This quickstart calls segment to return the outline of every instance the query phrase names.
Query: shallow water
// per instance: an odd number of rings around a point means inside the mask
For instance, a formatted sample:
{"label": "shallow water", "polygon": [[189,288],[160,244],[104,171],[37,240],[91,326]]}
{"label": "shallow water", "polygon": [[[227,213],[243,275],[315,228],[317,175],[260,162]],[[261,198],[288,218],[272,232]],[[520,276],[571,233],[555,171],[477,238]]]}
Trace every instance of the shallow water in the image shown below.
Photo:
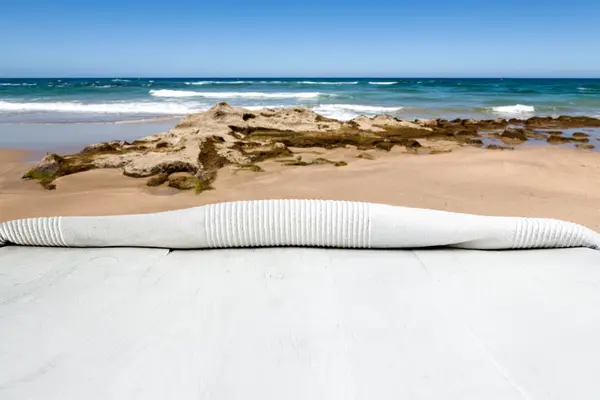
{"label": "shallow water", "polygon": [[[506,147],[512,147],[517,148],[525,146],[526,147],[544,147],[575,148],[578,143],[573,143],[551,144],[547,143],[546,139],[529,139],[524,143],[517,145],[506,144],[502,140],[492,137],[488,137],[484,134],[481,139],[485,147],[492,145],[496,145]],[[589,135],[589,144],[595,145],[594,152],[600,152],[600,128],[569,128],[567,129],[536,129],[537,132],[559,131],[563,132],[562,136],[567,137],[572,137],[573,133],[578,132],[583,132]]]}
{"label": "shallow water", "polygon": [[79,151],[83,147],[88,144],[114,140],[124,140],[131,141],[146,136],[167,131],[175,125],[177,121],[152,122],[120,124],[102,124],[94,123],[72,124],[22,124],[0,123],[0,148],[16,148],[34,151],[73,150]]}

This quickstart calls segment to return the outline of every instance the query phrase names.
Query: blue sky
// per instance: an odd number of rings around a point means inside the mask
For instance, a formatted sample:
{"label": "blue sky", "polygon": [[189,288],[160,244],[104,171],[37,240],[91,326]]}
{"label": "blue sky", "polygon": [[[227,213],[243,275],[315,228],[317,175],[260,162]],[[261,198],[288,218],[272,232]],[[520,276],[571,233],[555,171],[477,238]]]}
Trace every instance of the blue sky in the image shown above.
{"label": "blue sky", "polygon": [[11,0],[0,7],[0,77],[73,76],[204,76],[208,77],[349,76],[437,76],[600,77],[600,0],[547,1],[535,0],[461,0],[453,1],[431,0],[410,1],[392,0],[347,1],[309,0],[298,1],[176,0],[168,1],[142,0],[71,1]]}

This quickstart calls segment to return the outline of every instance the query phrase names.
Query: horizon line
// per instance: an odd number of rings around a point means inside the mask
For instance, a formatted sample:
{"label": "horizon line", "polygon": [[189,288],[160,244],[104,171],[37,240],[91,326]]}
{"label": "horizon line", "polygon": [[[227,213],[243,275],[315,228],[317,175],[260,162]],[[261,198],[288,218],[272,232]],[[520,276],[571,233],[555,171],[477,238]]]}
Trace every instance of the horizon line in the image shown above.
{"label": "horizon line", "polygon": [[119,75],[113,76],[88,76],[82,75],[80,76],[31,76],[27,77],[7,76],[0,76],[0,79],[153,79],[248,79],[342,79],[346,80],[351,79],[600,79],[600,76],[582,76],[580,77],[572,76],[483,76],[479,77],[475,76],[376,76],[315,76],[150,76],[152,75],[136,76]]}

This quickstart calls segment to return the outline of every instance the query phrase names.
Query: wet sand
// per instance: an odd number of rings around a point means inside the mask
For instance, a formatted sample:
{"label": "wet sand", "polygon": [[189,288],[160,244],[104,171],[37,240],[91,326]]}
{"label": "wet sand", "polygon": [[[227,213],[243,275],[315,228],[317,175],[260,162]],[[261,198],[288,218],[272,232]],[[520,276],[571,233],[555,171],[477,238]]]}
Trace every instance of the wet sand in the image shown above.
{"label": "wet sand", "polygon": [[335,167],[331,165],[285,166],[272,160],[260,164],[264,172],[239,171],[234,167],[227,167],[219,171],[213,190],[196,195],[193,191],[179,192],[168,187],[150,188],[145,185],[146,180],[124,177],[119,170],[94,170],[56,179],[57,191],[42,190],[40,184],[19,179],[34,163],[27,163],[27,152],[12,150],[0,150],[0,221],[29,217],[68,215],[101,215],[155,212],[196,206],[223,201],[288,198],[354,200],[491,215],[546,217],[573,221],[600,231],[600,158],[597,153],[572,149],[546,148],[523,148],[513,151],[496,151],[471,148],[460,148],[446,154],[426,155],[408,154],[398,149],[388,152],[376,150],[367,151],[375,156],[374,160],[358,159],[358,150],[293,149],[306,160],[320,156],[349,162],[347,166]]}

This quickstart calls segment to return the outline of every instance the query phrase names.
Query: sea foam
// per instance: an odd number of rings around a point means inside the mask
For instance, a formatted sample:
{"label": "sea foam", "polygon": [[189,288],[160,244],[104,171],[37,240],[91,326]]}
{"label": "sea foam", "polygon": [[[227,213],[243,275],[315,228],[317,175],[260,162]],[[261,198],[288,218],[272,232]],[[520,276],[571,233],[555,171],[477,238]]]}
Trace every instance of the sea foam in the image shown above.
{"label": "sea foam", "polygon": [[338,82],[318,81],[299,81],[298,84],[317,85],[356,85],[360,82],[357,81],[347,82]]}
{"label": "sea foam", "polygon": [[216,84],[220,85],[229,84],[249,84],[254,82],[252,81],[199,81],[195,82],[183,82],[187,85],[207,85]]}
{"label": "sea foam", "polygon": [[516,104],[518,105],[506,106],[491,107],[491,110],[496,113],[507,114],[530,114],[535,112],[535,106]]}
{"label": "sea foam", "polygon": [[35,83],[0,83],[0,86],[37,86],[37,84]]}
{"label": "sea foam", "polygon": [[356,85],[360,82],[356,81],[347,82],[345,81],[298,81],[267,81],[263,80],[257,81],[252,80],[252,81],[237,80],[235,81],[206,81],[184,82],[184,84],[189,85],[228,85],[251,84],[294,84],[317,85]]}
{"label": "sea foam", "polygon": [[369,84],[374,85],[393,85],[399,83],[394,81],[395,82],[369,82]]}
{"label": "sea foam", "polygon": [[404,108],[400,106],[396,107],[373,106],[345,104],[325,104],[314,107],[313,111],[324,116],[341,120],[350,120],[362,114],[370,115],[383,114],[393,114],[399,112]]}
{"label": "sea foam", "polygon": [[198,97],[214,99],[247,98],[245,99],[313,99],[321,97],[335,97],[335,95],[324,94],[319,92],[278,92],[274,93],[256,92],[202,92],[178,90],[159,89],[161,90],[149,90],[150,95],[157,97],[169,97],[173,98],[182,97]]}

